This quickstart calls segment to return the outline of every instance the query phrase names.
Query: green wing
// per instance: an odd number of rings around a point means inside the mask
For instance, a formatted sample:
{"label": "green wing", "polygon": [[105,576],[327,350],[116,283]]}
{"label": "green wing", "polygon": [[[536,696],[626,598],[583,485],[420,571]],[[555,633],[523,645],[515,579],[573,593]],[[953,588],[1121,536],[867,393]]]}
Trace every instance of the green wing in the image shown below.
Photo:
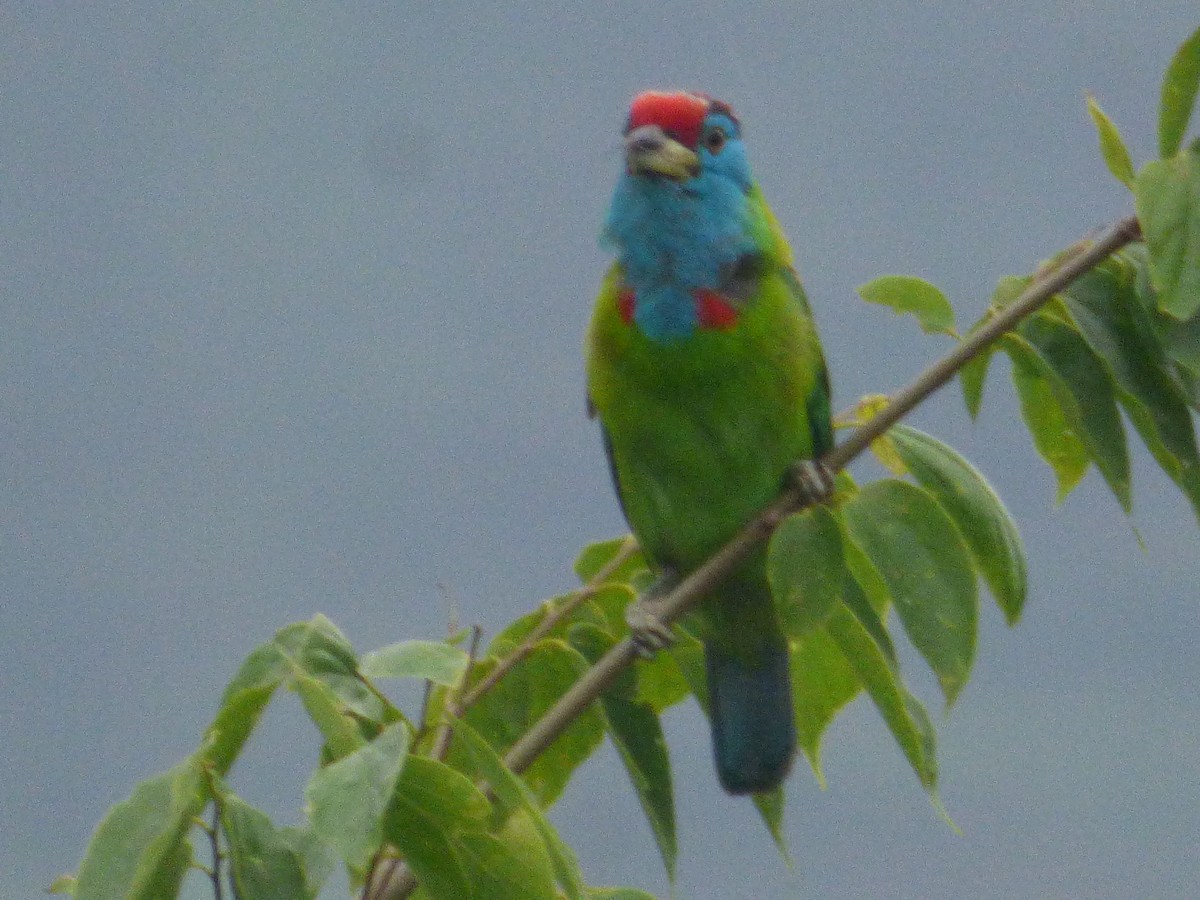
{"label": "green wing", "polygon": [[[834,447],[834,437],[832,421],[831,394],[828,372],[823,356],[818,349],[818,366],[815,385],[805,404],[812,437],[814,458],[819,458],[829,452]],[[784,270],[784,279],[801,309],[803,315],[811,319],[812,315],[806,294],[798,277],[790,266]]]}

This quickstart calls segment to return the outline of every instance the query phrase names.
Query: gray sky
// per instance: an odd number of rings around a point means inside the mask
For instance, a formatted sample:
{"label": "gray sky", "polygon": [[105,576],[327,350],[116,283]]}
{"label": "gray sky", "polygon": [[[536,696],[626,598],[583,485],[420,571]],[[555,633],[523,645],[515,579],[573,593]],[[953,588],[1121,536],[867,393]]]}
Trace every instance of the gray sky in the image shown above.
{"label": "gray sky", "polygon": [[[619,165],[617,137],[630,96],[644,87],[690,87],[731,101],[743,119],[755,172],[790,237],[824,336],[838,406],[901,385],[947,344],[858,301],[854,287],[887,271],[924,275],[948,291],[964,324],[976,318],[999,275],[1018,273],[1132,206],[1101,165],[1083,94],[1093,91],[1143,162],[1152,152],[1160,72],[1196,21],[1195,1],[1076,4],[613,3],[609,4],[25,3],[0,7],[0,510],[0,897],[27,897],[78,862],[94,823],[135,784],[191,751],[240,659],[282,625],[324,611],[364,650],[401,638],[443,635],[449,610],[492,631],[569,583],[577,548],[623,528],[593,424],[583,417],[581,334],[606,260],[595,239]],[[1023,527],[1033,587],[1023,624],[1011,631],[986,610],[975,677],[941,730],[942,797],[965,834],[957,837],[935,815],[872,708],[862,700],[832,727],[825,746],[826,792],[800,764],[791,780],[787,832],[798,867],[785,870],[747,801],[725,797],[714,782],[706,726],[691,705],[667,715],[680,814],[680,897],[1181,897],[1200,883],[1200,719],[1195,520],[1138,446],[1132,525],[1094,476],[1058,510],[1049,472],[1033,453],[1000,364],[978,425],[969,425],[955,386],[923,408],[914,422],[960,447],[992,480]],[[606,749],[579,774],[552,814],[592,882],[667,890],[651,839],[612,752]],[[282,822],[298,821],[301,789],[319,746],[293,697],[283,697],[234,775],[234,786]],[[936,710],[933,679],[909,661],[907,677]]]}

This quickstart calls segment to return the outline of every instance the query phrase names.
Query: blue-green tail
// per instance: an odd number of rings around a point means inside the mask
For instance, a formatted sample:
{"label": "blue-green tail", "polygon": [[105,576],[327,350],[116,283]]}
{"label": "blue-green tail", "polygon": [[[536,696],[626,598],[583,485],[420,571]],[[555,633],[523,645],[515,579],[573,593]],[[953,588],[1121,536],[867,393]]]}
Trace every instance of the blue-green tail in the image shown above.
{"label": "blue-green tail", "polygon": [[714,753],[719,779],[724,789],[733,795],[767,791],[780,784],[789,771],[796,745],[796,736],[786,644],[781,643],[749,660],[729,653],[714,645],[706,645],[705,652]]}

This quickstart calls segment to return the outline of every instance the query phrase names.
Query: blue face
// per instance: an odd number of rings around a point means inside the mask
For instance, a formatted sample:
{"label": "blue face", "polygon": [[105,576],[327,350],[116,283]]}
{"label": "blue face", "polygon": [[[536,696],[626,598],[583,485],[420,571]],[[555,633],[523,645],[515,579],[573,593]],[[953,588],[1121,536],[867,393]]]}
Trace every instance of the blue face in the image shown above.
{"label": "blue face", "polygon": [[665,342],[686,337],[698,326],[692,291],[699,288],[716,289],[722,272],[754,249],[747,193],[753,182],[738,124],[727,114],[714,110],[705,117],[696,148],[700,171],[692,178],[677,179],[656,175],[623,173],[616,187],[603,234],[603,243],[615,251],[624,268],[626,281],[636,294],[634,321],[648,337]]}
{"label": "blue face", "polygon": [[707,177],[728,181],[738,186],[742,193],[748,191],[752,182],[751,174],[739,125],[725,113],[713,112],[706,116],[697,149],[701,162],[701,173],[696,181],[702,181]]}

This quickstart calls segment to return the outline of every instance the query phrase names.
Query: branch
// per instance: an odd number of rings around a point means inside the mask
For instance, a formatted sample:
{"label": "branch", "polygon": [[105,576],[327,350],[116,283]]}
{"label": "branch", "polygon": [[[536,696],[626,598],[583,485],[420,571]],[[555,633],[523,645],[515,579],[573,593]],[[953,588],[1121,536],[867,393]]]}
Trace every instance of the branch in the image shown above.
{"label": "branch", "polygon": [[490,673],[464,693],[460,701],[460,709],[464,711],[476,702],[493,687],[518,663],[530,654],[537,643],[557,626],[559,622],[571,614],[583,603],[595,595],[609,580],[614,573],[632,557],[638,548],[636,540],[629,536],[615,554],[587,583],[551,612],[535,627],[521,644],[499,662]]}
{"label": "branch", "polygon": [[[1137,217],[1128,217],[1105,229],[1092,243],[1083,244],[1053,267],[1039,272],[1019,297],[891,397],[885,407],[821,460],[832,473],[844,468],[916,406],[948,382],[967,364],[996,340],[1050,300],[1057,293],[1119,249],[1142,237]],[[656,615],[666,625],[676,621],[714,588],[757,544],[766,539],[783,519],[808,505],[795,487],[788,488],[700,567],[692,572],[671,592],[656,603]],[[630,638],[624,638],[605,654],[509,750],[503,761],[513,772],[522,773],[589,705],[601,696],[639,655]],[[399,900],[409,895],[417,883],[411,871],[402,866],[381,896],[385,900]]]}

